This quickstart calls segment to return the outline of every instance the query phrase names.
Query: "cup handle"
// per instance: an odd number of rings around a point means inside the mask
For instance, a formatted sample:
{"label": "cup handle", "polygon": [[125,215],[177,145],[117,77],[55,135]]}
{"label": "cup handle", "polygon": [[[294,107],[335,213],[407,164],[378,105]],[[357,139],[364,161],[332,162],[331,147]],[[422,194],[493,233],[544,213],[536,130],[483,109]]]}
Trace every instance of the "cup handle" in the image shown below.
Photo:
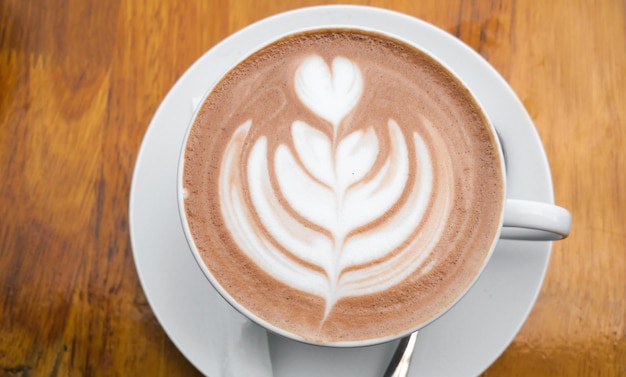
{"label": "cup handle", "polygon": [[500,238],[504,239],[531,240],[546,241],[564,239],[569,235],[571,227],[572,218],[570,212],[564,208],[554,205],[535,201],[514,199],[506,199],[503,222],[503,226]]}

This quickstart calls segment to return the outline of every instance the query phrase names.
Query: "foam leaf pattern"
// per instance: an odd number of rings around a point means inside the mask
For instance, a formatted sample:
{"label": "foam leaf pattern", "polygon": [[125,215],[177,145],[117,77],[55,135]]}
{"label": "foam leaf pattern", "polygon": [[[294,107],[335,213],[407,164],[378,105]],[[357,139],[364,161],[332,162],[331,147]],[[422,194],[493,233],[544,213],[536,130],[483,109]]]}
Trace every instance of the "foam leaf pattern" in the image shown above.
{"label": "foam leaf pattern", "polygon": [[[225,222],[238,245],[256,263],[277,279],[294,288],[323,297],[327,304],[327,315],[339,298],[381,291],[405,278],[421,266],[436,242],[443,222],[436,217],[447,214],[446,194],[433,205],[431,197],[433,180],[432,163],[426,144],[416,131],[407,139],[396,121],[390,118],[387,125],[376,125],[388,133],[388,144],[382,153],[380,141],[372,126],[363,127],[338,140],[337,133],[343,119],[357,105],[363,86],[362,77],[356,64],[344,58],[334,58],[331,69],[321,57],[314,56],[306,60],[296,72],[294,83],[299,100],[322,119],[332,123],[332,135],[297,119],[291,123],[292,149],[284,142],[271,155],[265,136],[255,139],[246,162],[240,160],[252,121],[244,123],[237,129],[227,147],[220,171],[220,199]],[[437,206],[438,214],[425,217],[428,206]],[[245,174],[235,173],[239,166],[248,166]],[[427,230],[423,235],[415,230],[421,227]]]}

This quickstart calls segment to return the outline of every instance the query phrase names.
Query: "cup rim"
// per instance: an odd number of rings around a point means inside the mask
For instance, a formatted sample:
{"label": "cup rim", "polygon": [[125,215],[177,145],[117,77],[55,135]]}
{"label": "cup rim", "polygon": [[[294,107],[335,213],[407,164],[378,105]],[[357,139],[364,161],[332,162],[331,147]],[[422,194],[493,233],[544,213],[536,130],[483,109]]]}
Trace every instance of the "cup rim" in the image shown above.
{"label": "cup rim", "polygon": [[[405,337],[414,332],[422,329],[438,319],[458,303],[471,289],[482,274],[492,256],[501,235],[506,199],[507,185],[505,159],[502,145],[495,127],[483,105],[466,82],[447,64],[423,46],[382,28],[339,23],[330,23],[326,25],[309,27],[296,27],[287,32],[276,33],[270,38],[250,49],[220,74],[217,78],[207,89],[195,109],[186,129],[179,155],[176,189],[179,218],[185,235],[185,239],[195,260],[205,277],[224,300],[244,316],[258,325],[271,332],[302,343],[325,347],[346,348],[370,346],[385,343]],[[213,90],[229,72],[250,56],[268,46],[286,37],[317,30],[353,30],[377,34],[399,41],[412,47],[424,54],[438,64],[461,85],[479,109],[488,126],[491,136],[496,147],[502,175],[502,190],[498,226],[483,262],[469,284],[445,307],[427,320],[407,330],[387,336],[357,340],[330,342],[317,342],[276,326],[259,317],[233,298],[214,276],[203,260],[188,226],[185,208],[184,169],[186,148],[189,137],[202,105]],[[422,20],[405,14],[378,7],[358,5],[321,5],[301,8],[273,15],[249,25],[223,39],[220,43],[229,43],[236,34],[253,26],[293,13],[315,11],[320,9],[357,8],[366,9],[373,12],[389,12],[399,14],[409,18],[414,22],[421,22],[436,28]]]}

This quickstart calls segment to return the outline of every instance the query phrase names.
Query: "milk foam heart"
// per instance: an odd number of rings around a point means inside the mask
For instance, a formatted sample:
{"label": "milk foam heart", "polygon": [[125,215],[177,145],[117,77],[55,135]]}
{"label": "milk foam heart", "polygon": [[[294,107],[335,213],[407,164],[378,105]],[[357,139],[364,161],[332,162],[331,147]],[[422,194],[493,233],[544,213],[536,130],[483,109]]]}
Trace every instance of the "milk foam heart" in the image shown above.
{"label": "milk foam heart", "polygon": [[453,302],[471,283],[487,257],[498,230],[504,192],[500,158],[489,125],[471,96],[443,67],[413,47],[379,34],[350,30],[321,30],[294,35],[276,42],[245,59],[218,83],[201,107],[186,143],[183,184],[186,191],[185,214],[194,243],[218,287],[253,315],[298,338],[323,344],[391,336],[430,320]]}
{"label": "milk foam heart", "polygon": [[332,62],[332,71],[325,61],[319,56],[311,56],[306,59],[297,70],[294,86],[299,99],[319,116],[328,121],[336,128],[341,120],[356,104],[362,94],[362,78],[358,67],[351,61],[342,57],[335,57]]}

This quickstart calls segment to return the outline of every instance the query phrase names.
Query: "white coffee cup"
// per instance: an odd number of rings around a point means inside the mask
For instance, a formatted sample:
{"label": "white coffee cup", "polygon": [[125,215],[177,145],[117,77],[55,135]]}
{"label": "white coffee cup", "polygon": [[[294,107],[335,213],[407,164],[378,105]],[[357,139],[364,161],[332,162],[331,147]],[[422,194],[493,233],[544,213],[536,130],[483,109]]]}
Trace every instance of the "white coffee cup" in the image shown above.
{"label": "white coffee cup", "polygon": [[[569,233],[571,225],[571,215],[566,209],[552,204],[526,200],[515,199],[503,197],[503,209],[500,215],[500,228],[499,237],[493,237],[489,253],[491,255],[499,238],[545,241],[565,238]],[[463,297],[473,284],[469,284],[464,292],[456,297],[454,301],[435,316],[412,328],[405,331],[382,337],[346,342],[326,342],[322,343],[305,338],[297,334],[276,326],[261,318],[235,300],[207,267],[196,245],[188,224],[184,206],[183,171],[184,158],[181,154],[178,188],[179,206],[184,230],[191,249],[202,271],[220,294],[234,307],[253,321],[271,331],[289,338],[307,343],[331,346],[362,346],[385,342],[402,337],[413,331],[418,330],[435,320]],[[314,29],[341,28],[361,29],[365,31],[372,31],[409,44],[429,55],[454,75],[454,71],[447,66],[446,62],[433,56],[428,50],[396,35],[388,30],[380,29],[362,28],[357,25],[331,24],[324,27],[318,27]],[[266,40],[242,55],[246,57],[261,48],[286,36],[308,30],[293,26],[286,35],[284,31],[268,35]],[[499,147],[499,157],[503,165],[501,170],[506,171],[506,150],[501,148],[495,126],[490,124],[492,135]],[[377,11],[384,12],[383,10],[372,9],[373,18]],[[207,97],[211,92],[212,88],[207,88]],[[481,272],[487,264],[488,257],[482,267]],[[480,273],[477,273],[473,281],[475,282]],[[472,88],[466,85],[467,89],[472,93]],[[463,82],[456,74],[457,81]],[[488,118],[488,114],[483,110],[483,114]],[[502,183],[506,187],[506,178]],[[191,123],[195,122],[195,114]]]}

